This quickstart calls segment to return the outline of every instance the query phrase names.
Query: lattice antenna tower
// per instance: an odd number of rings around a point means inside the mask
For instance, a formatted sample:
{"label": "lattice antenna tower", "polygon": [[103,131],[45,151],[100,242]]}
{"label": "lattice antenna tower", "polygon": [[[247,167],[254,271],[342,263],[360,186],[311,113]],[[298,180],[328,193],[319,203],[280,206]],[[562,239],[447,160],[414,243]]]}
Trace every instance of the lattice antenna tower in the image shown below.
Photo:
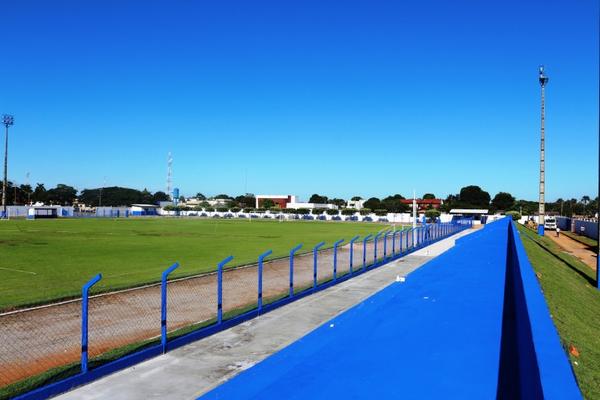
{"label": "lattice antenna tower", "polygon": [[168,196],[172,197],[172,166],[173,160],[171,152],[168,153],[167,166],[167,183],[166,192]]}

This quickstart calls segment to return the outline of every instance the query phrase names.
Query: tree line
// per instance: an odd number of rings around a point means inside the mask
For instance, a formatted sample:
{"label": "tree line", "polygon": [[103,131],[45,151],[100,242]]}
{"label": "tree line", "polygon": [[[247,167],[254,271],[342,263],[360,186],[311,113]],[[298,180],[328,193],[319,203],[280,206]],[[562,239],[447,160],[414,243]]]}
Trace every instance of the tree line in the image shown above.
{"label": "tree line", "polygon": [[[59,184],[47,190],[43,183],[37,183],[35,188],[28,184],[16,185],[9,181],[7,189],[7,205],[21,205],[35,203],[70,205],[78,203],[93,207],[102,206],[128,206],[132,204],[157,204],[162,201],[169,201],[170,197],[164,191],[151,192],[146,189],[140,190],[116,186],[100,188],[85,189],[80,192],[73,187],[65,184]],[[473,209],[487,209],[491,212],[505,211],[516,211],[524,215],[534,215],[538,209],[538,201],[518,200],[509,192],[499,192],[492,198],[488,192],[475,185],[469,185],[460,189],[459,193],[448,195],[439,210],[445,212],[458,208]],[[598,196],[594,199],[586,195],[579,199],[564,199],[560,198],[553,202],[546,202],[546,212],[566,216],[578,215],[585,216],[594,216],[598,206]],[[382,198],[372,197],[365,200],[363,207],[378,214],[410,212],[411,206],[401,201],[407,199],[399,193]],[[255,207],[256,201],[254,194],[248,193],[233,197],[223,193],[210,198],[225,200],[222,207],[231,208],[236,207],[242,209]],[[309,203],[326,204],[334,204],[343,210],[346,206],[346,200],[339,198],[330,198],[324,195],[314,194],[309,198]],[[193,197],[200,200],[200,207],[209,207],[208,198],[200,192]],[[266,209],[274,208],[275,204],[267,198],[261,206]],[[423,199],[436,199],[434,193],[427,193],[422,196]],[[359,196],[353,196],[352,201],[364,200]],[[183,195],[180,200],[185,201]]]}
{"label": "tree line", "polygon": [[39,203],[58,205],[71,205],[78,203],[93,207],[102,206],[127,206],[138,203],[145,204],[156,204],[161,201],[168,201],[170,198],[165,192],[159,191],[152,193],[145,189],[141,191],[135,189],[120,187],[117,186],[82,190],[80,193],[74,187],[64,184],[58,184],[53,188],[47,189],[43,183],[37,183],[35,188],[28,184],[16,185],[8,181],[7,190],[7,205],[21,205]]}

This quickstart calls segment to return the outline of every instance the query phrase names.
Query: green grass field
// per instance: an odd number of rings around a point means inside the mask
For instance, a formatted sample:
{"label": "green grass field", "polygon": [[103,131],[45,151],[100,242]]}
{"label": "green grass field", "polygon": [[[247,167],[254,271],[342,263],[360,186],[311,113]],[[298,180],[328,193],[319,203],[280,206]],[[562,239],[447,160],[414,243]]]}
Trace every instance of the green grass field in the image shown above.
{"label": "green grass field", "polygon": [[190,275],[214,270],[220,260],[231,254],[235,257],[231,265],[241,265],[255,262],[259,254],[269,249],[273,250],[273,257],[286,256],[291,248],[300,242],[304,244],[302,251],[308,251],[321,240],[329,245],[341,238],[348,240],[355,235],[375,233],[391,226],[375,223],[354,223],[311,221],[286,221],[202,219],[151,218],[99,219],[13,220],[0,222],[0,311],[79,295],[82,284],[101,271],[103,279],[95,288],[94,293],[159,281],[162,271],[177,261],[182,265],[172,276]]}
{"label": "green grass field", "polygon": [[551,240],[545,237],[541,238],[529,229],[519,226],[519,230],[529,259],[538,275],[547,302],[555,324],[559,332],[563,345],[567,350],[571,344],[576,347],[579,352],[579,357],[569,355],[571,363],[581,389],[586,399],[600,399],[600,291],[595,286],[595,271],[574,257],[566,253]]}

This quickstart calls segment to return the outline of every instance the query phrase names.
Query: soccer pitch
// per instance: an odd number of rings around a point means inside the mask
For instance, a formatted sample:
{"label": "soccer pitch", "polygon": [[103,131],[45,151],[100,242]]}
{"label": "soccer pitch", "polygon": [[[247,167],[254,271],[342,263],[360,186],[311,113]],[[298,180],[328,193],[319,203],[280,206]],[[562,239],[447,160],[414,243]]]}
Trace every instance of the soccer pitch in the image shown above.
{"label": "soccer pitch", "polygon": [[191,275],[215,270],[218,262],[227,256],[234,255],[233,265],[241,265],[255,262],[259,254],[268,249],[274,250],[272,257],[287,256],[290,249],[299,243],[304,243],[302,252],[310,251],[314,245],[324,240],[328,248],[338,239],[349,239],[356,235],[362,236],[391,228],[390,224],[310,221],[289,221],[168,218],[133,218],[129,219],[96,219],[20,220],[1,221],[0,229],[0,310],[7,310],[15,307],[45,303],[54,300],[79,296],[82,284],[101,271],[103,278],[94,288],[94,292],[115,290],[159,281],[162,271],[176,261],[182,265],[171,277]]}

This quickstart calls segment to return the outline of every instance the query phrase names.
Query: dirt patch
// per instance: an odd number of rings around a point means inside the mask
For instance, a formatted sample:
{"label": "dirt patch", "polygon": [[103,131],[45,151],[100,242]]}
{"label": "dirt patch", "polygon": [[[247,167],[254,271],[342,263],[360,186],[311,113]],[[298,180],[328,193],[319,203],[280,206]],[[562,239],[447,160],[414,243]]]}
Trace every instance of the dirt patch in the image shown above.
{"label": "dirt patch", "polygon": [[546,230],[544,235],[552,240],[568,253],[576,257],[595,271],[597,267],[597,255],[593,251],[589,250],[588,246],[565,235],[561,234],[557,237],[555,231]]}

